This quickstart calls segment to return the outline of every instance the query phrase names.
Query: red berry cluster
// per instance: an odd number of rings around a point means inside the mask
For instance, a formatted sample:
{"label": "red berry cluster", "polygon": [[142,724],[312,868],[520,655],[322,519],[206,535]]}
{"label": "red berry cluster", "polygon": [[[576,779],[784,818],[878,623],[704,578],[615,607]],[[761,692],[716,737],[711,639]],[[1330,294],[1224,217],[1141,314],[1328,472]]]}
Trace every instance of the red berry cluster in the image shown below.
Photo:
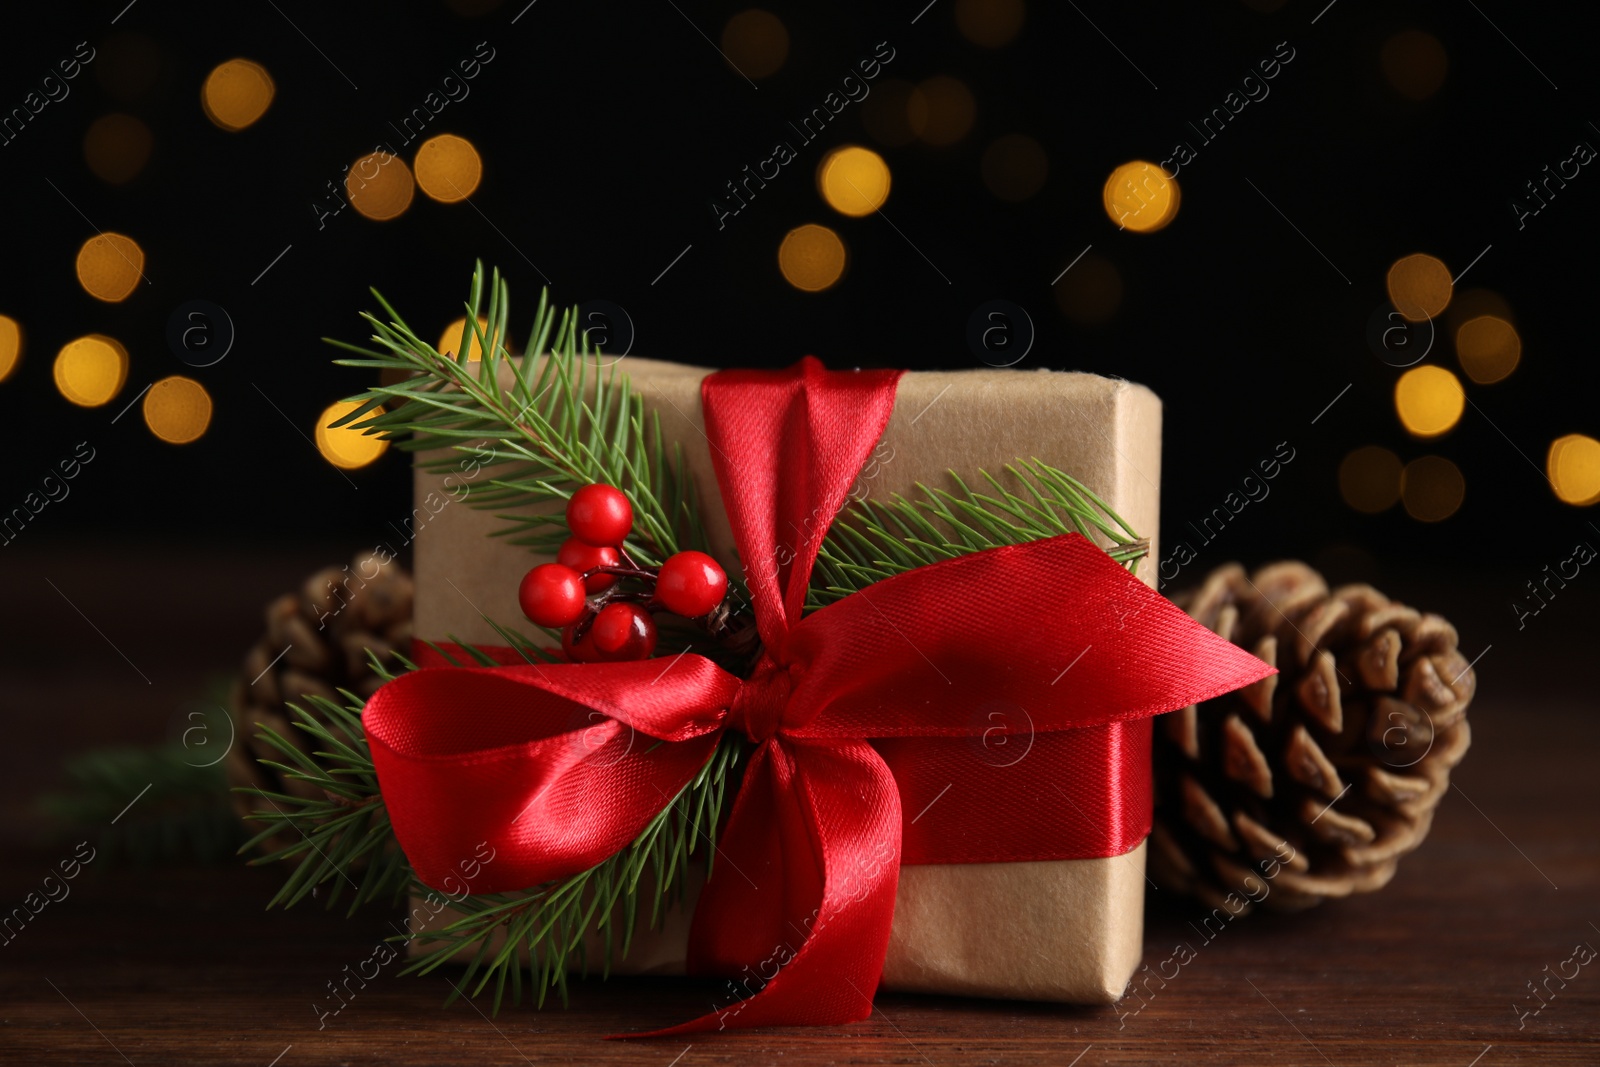
{"label": "red berry cluster", "polygon": [[[708,554],[689,550],[671,555],[660,568],[642,568],[628,557],[622,545],[633,525],[632,507],[624,494],[612,485],[592,484],[578,489],[567,502],[566,517],[571,535],[558,550],[557,562],[535,566],[524,576],[519,588],[519,602],[524,615],[539,625],[563,629],[563,650],[572,662],[636,660],[653,655],[658,635],[651,609],[665,610],[690,619],[704,618],[721,605],[727,588],[727,574]],[[620,584],[623,579],[637,579],[646,589],[629,589]]]}

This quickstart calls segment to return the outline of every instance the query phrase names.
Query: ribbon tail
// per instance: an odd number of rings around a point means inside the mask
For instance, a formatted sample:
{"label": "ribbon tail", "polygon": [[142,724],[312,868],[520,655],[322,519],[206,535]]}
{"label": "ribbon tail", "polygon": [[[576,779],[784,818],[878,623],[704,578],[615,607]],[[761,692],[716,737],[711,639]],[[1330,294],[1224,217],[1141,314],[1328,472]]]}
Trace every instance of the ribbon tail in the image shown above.
{"label": "ribbon tail", "polygon": [[667,1036],[766,1026],[847,1023],[869,1016],[888,946],[898,880],[901,813],[898,790],[885,762],[863,740],[817,745],[773,741],[764,746],[751,766],[721,846],[716,873],[701,896],[690,941],[690,972],[730,976],[732,990],[754,994],[693,1020],[642,1036]]}

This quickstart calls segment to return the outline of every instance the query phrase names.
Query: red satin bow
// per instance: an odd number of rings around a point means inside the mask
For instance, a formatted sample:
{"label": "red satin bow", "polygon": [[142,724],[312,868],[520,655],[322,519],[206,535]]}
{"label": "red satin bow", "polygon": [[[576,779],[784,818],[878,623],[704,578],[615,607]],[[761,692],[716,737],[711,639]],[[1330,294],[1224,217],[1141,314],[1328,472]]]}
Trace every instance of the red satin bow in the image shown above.
{"label": "red satin bow", "polygon": [[[1077,534],[992,549],[894,576],[801,619],[805,590],[819,545],[892,411],[898,372],[829,373],[810,357],[784,372],[727,371],[708,376],[701,390],[708,438],[765,651],[753,675],[741,680],[695,654],[628,663],[421,669],[390,682],[367,703],[363,721],[396,837],[422,881],[437,885],[479,841],[488,840],[498,854],[475,888],[481,892],[515,890],[582,871],[624,848],[694,776],[728,728],[757,743],[718,847],[717,875],[707,882],[694,915],[689,948],[690,972],[731,975],[778,957],[782,965],[754,997],[661,1033],[769,1025],[849,1022],[868,1016],[887,948],[902,848],[902,788],[884,754],[919,780],[971,778],[984,767],[972,751],[996,731],[1067,744],[1037,756],[1023,782],[1055,786],[1050,775],[1102,777],[1118,754],[1122,727],[1253,682],[1272,668],[1204,629]],[[1133,787],[1103,791],[1088,821],[1117,823],[1072,843],[1066,854],[1111,856],[1132,847],[1148,828],[1148,765],[1135,769]],[[945,846],[939,863],[996,858],[979,840]],[[1053,858],[1063,850],[1036,840],[1031,858]],[[984,836],[981,821],[961,821],[968,838]],[[1022,711],[998,724],[984,708]],[[1059,807],[1048,793],[1022,802]]]}

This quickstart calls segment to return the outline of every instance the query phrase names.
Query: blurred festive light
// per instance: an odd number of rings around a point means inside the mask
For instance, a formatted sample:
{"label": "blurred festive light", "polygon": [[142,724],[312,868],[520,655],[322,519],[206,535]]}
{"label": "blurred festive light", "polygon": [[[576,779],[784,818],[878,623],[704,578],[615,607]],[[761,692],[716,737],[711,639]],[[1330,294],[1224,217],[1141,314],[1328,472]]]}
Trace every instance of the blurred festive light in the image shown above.
{"label": "blurred festive light", "polygon": [[1351,508],[1374,515],[1389,508],[1401,498],[1402,464],[1394,452],[1378,446],[1365,446],[1349,453],[1340,464],[1338,475],[1341,496]]}
{"label": "blurred festive light", "polygon": [[121,31],[96,42],[93,65],[97,78],[110,96],[123,101],[135,101],[148,95],[156,86],[162,71],[161,49],[154,39],[138,31]]}
{"label": "blurred festive light", "polygon": [[410,171],[399,157],[379,150],[362,157],[354,162],[346,175],[345,184],[350,203],[359,213],[374,220],[383,221],[397,217],[407,210],[414,196],[414,182]]}
{"label": "blurred festive light", "polygon": [[815,224],[805,224],[790,231],[783,240],[778,251],[779,266],[784,277],[792,286],[807,292],[820,292],[833,286],[843,274],[847,260],[846,248],[838,235],[827,227]]}
{"label": "blurred festive light", "polygon": [[1600,441],[1582,434],[1569,434],[1553,441],[1547,454],[1547,473],[1557,497],[1565,503],[1584,506],[1600,503]]}
{"label": "blurred festive light", "polygon": [[102,301],[113,303],[122,301],[130,295],[141,279],[145,253],[135,241],[121,234],[106,232],[89,239],[81,246],[76,259],[76,275],[81,285],[88,294]]}
{"label": "blurred festive light", "polygon": [[1510,374],[1520,360],[1521,342],[1516,330],[1509,322],[1496,316],[1486,315],[1471,319],[1461,325],[1456,334],[1457,355],[1463,369],[1472,380],[1480,384],[1488,384],[1502,380]]}
{"label": "blurred festive light", "polygon": [[129,362],[128,353],[121,343],[106,335],[92,334],[69,342],[60,349],[53,367],[54,380],[60,394],[73,404],[84,407],[98,407],[113,399],[125,383]]}
{"label": "blurred festive light", "polygon": [[1405,509],[1412,518],[1425,522],[1437,522],[1447,518],[1458,510],[1464,498],[1465,484],[1463,475],[1454,463],[1443,457],[1428,455],[1412,460],[1402,472],[1402,498]]}
{"label": "blurred festive light", "polygon": [[275,95],[275,84],[265,68],[250,60],[237,58],[226,61],[214,68],[205,80],[202,90],[202,104],[206,115],[217,126],[230,132],[243,130],[259,120],[269,107]]}
{"label": "blurred festive light", "polygon": [[909,82],[897,79],[887,79],[877,85],[863,104],[861,114],[863,125],[873,139],[888,147],[903,147],[915,140],[917,135],[910,122],[909,115],[910,102],[915,89]]}
{"label": "blurred festive light", "polygon": [[1385,78],[1400,95],[1418,102],[1435,94],[1444,83],[1448,69],[1448,56],[1442,44],[1432,35],[1420,30],[1408,30],[1393,35],[1381,46],[1380,61]]}
{"label": "blurred festive light", "polygon": [[8,316],[0,315],[0,381],[4,381],[20,363],[23,345],[23,336],[20,324]]}
{"label": "blurred festive light", "polygon": [[[386,451],[389,441],[345,426],[332,429],[330,424],[358,409],[359,403],[348,401],[339,401],[328,406],[319,416],[315,429],[315,445],[328,462],[342,469],[351,470],[366,466],[374,461]],[[384,411],[380,406],[358,421],[377,415]]]}
{"label": "blurred festive light", "polygon": [[173,375],[158,381],[144,394],[142,412],[146,425],[157,438],[172,444],[187,444],[199,438],[206,432],[212,417],[213,405],[210,396],[200,383],[188,377]]}
{"label": "blurred festive light", "polygon": [[983,182],[992,194],[1005,201],[1020,202],[1034,195],[1044,184],[1048,170],[1048,160],[1043,149],[1035,139],[1021,134],[1013,134],[999,137],[985,150],[980,167]]}
{"label": "blurred festive light", "polygon": [[1022,0],[957,0],[955,16],[958,29],[969,41],[980,46],[992,48],[1001,47],[1014,39],[1025,19],[1025,7]]}
{"label": "blurred festive light", "polygon": [[1175,179],[1169,177],[1159,165],[1140,160],[1134,160],[1114,168],[1103,188],[1103,204],[1108,217],[1120,227],[1139,233],[1154,232],[1163,228],[1174,219],[1179,209],[1180,191]]}
{"label": "blurred festive light", "polygon": [[1064,274],[1054,287],[1055,296],[1058,306],[1068,319],[1080,325],[1091,326],[1099,324],[1111,318],[1119,308],[1123,293],[1123,284],[1119,270],[1108,260],[1093,252],[1084,255]]}
{"label": "blurred festive light", "polygon": [[1452,372],[1434,365],[1421,365],[1407,371],[1397,380],[1395,388],[1395,407],[1401,422],[1411,434],[1421,437],[1438,436],[1453,428],[1459,420],[1465,405],[1465,396],[1459,380]]}
{"label": "blurred festive light", "polygon": [[442,134],[429,139],[420,146],[415,158],[415,182],[427,196],[439,202],[450,203],[465,199],[475,191],[482,177],[482,162],[477,150],[468,140],[452,134]]}
{"label": "blurred festive light", "polygon": [[891,176],[888,166],[879,154],[863,147],[844,146],[828,153],[818,167],[817,178],[820,193],[830,206],[842,214],[853,217],[861,217],[877,211],[885,202],[890,192]]}
{"label": "blurred festive light", "polygon": [[1418,253],[1403,257],[1395,262],[1388,271],[1386,279],[1387,292],[1394,307],[1407,321],[1420,322],[1433,318],[1442,312],[1450,302],[1453,290],[1450,272],[1440,260],[1430,255]]}
{"label": "blurred festive light", "polygon": [[83,143],[85,160],[93,173],[110,184],[122,184],[132,179],[145,167],[151,152],[152,138],[149,128],[137,117],[113,112],[98,119],[87,130]]}
{"label": "blurred festive light", "polygon": [[744,76],[753,79],[765,78],[777,72],[783,65],[787,57],[789,45],[788,31],[780,19],[768,11],[750,8],[733,16],[725,25],[721,35],[721,50],[731,64]]}
{"label": "blurred festive light", "polygon": [[964,138],[974,123],[975,103],[971,93],[963,82],[950,76],[938,75],[922,81],[912,92],[907,102],[907,121],[914,134],[928,144],[941,147],[951,145]]}
{"label": "blurred festive light", "polygon": [[[457,318],[444,329],[436,346],[436,350],[442,354],[453,356],[459,351],[463,330],[466,326],[466,316]],[[469,337],[468,361],[481,361],[482,345],[475,332]],[[487,333],[488,328],[487,319],[480,316],[478,320],[479,329]]]}

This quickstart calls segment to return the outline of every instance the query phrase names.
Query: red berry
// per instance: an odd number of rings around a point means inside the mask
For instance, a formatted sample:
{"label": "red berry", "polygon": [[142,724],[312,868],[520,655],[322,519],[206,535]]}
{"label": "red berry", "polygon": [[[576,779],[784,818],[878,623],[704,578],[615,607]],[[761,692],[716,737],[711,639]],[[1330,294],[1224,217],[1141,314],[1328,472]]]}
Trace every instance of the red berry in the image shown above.
{"label": "red berry", "polygon": [[580,573],[556,562],[533,567],[523,578],[518,591],[519,604],[524,614],[532,621],[542,626],[559,627],[575,622],[582,616],[585,606],[585,593]]}
{"label": "red berry", "polygon": [[614,603],[603,608],[595,618],[589,633],[602,659],[612,661],[645,659],[654,653],[658,633],[654,621],[646,611],[637,605],[629,603]]}
{"label": "red berry", "polygon": [[670,556],[661,567],[656,586],[655,594],[660,603],[674,613],[689,618],[696,618],[707,614],[722,602],[727,586],[727,577],[721,566],[707,554],[696,551],[683,551]]}
{"label": "red berry", "polygon": [[568,625],[563,629],[562,640],[562,649],[569,662],[578,663],[596,662],[601,658],[594,644],[592,625],[581,639],[574,640],[576,625]]}
{"label": "red berry", "polygon": [[[557,562],[568,567],[581,574],[600,566],[618,566],[622,560],[619,553],[613,546],[598,547],[587,544],[574,537],[566,540],[557,552]],[[615,575],[597,574],[584,580],[585,590],[591,594],[602,592],[616,582]]]}
{"label": "red berry", "polygon": [[615,487],[599,483],[582,486],[569,499],[566,510],[566,517],[571,534],[580,541],[592,546],[601,547],[621,545],[630,531],[633,521],[632,508],[625,495]]}

